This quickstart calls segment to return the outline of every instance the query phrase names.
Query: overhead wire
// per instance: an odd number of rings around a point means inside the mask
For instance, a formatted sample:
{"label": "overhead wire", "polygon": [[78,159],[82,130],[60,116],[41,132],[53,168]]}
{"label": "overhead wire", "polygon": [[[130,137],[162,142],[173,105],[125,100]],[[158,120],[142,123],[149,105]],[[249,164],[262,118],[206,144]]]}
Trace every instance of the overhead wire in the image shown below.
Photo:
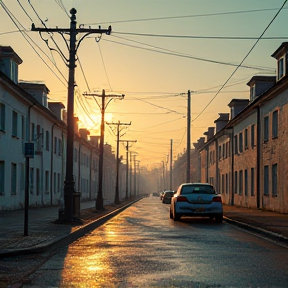
{"label": "overhead wire", "polygon": [[259,12],[274,11],[279,9],[277,8],[267,8],[265,9],[256,9],[237,11],[219,12],[215,13],[197,14],[188,15],[172,16],[157,17],[151,18],[134,19],[122,20],[111,21],[107,22],[95,23],[89,23],[85,25],[107,24],[124,23],[135,22],[163,20],[174,19],[192,18],[199,17],[221,16],[226,15],[240,14],[251,13]]}
{"label": "overhead wire", "polygon": [[[138,49],[149,51],[162,54],[174,56],[178,57],[191,59],[201,61],[217,64],[232,66],[237,67],[237,64],[219,61],[214,60],[205,58],[191,56],[187,54],[175,52],[172,51],[164,48],[156,47],[153,48],[160,49],[162,50],[156,50],[142,47],[128,44],[115,41],[106,39],[103,39],[104,41],[121,45],[131,47]],[[271,71],[275,71],[275,69],[267,67],[256,67],[245,65],[243,65],[242,68],[246,68],[258,70]],[[143,43],[142,43],[144,45],[148,45]]]}
{"label": "overhead wire", "polygon": [[108,75],[106,67],[103,56],[100,45],[100,43],[99,45],[100,41],[96,41],[96,42],[98,45],[99,50],[102,62],[103,67],[105,72],[106,77],[110,90],[113,91]]}
{"label": "overhead wire", "polygon": [[283,8],[286,4],[288,0],[285,0],[283,4],[280,8],[276,14],[269,23],[261,34],[248,52],[236,68],[231,74],[221,87],[213,97],[198,115],[192,120],[191,119],[191,123],[193,122],[200,117],[200,116],[207,108],[218,95],[225,86],[233,76],[247,58],[258,43],[262,37],[279,14]]}
{"label": "overhead wire", "polygon": [[[127,35],[136,36],[156,37],[165,38],[174,38],[191,39],[195,39],[224,40],[256,40],[257,38],[258,37],[246,36],[205,36],[185,35],[157,34],[145,33],[125,32],[121,32],[113,31],[113,34]],[[276,40],[287,39],[287,36],[271,36],[269,37],[263,37],[262,41],[263,40]]]}
{"label": "overhead wire", "polygon": [[[27,42],[38,56],[42,61],[48,68],[65,87],[67,87],[67,83],[64,83],[60,78],[52,69],[42,57],[35,48],[30,42],[31,41],[52,63],[54,66],[54,64],[51,60],[41,48],[26,32],[27,31],[23,26],[11,12],[3,2],[2,0],[0,3],[0,4],[8,16],[14,24],[18,29],[18,30]],[[63,78],[66,80],[65,78],[58,69],[57,66],[56,68]],[[25,29],[23,30],[22,31],[16,22],[17,21],[21,27]],[[29,40],[27,39],[28,37],[29,39]]]}

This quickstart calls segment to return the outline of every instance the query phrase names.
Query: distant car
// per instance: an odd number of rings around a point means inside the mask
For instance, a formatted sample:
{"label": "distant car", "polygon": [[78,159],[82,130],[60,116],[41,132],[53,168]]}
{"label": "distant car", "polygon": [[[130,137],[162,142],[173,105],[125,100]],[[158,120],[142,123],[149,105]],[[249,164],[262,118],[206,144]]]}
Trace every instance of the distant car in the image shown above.
{"label": "distant car", "polygon": [[164,193],[162,199],[162,203],[170,204],[171,202],[171,198],[173,197],[174,193],[175,192],[170,190],[168,191],[164,191]]}
{"label": "distant car", "polygon": [[171,199],[170,212],[170,218],[175,221],[179,220],[183,216],[198,216],[214,218],[216,222],[222,222],[223,218],[223,208],[221,196],[217,194],[212,184],[204,183],[185,183],[181,184]]}
{"label": "distant car", "polygon": [[159,193],[157,192],[153,192],[153,194],[152,194],[154,197],[158,197],[159,195]]}

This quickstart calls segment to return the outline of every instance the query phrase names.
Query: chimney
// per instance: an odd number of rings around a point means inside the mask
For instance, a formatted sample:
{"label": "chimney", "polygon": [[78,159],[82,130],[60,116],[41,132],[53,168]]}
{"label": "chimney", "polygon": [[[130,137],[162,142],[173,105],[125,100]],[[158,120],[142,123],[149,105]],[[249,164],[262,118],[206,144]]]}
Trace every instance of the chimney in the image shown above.
{"label": "chimney", "polygon": [[229,120],[229,113],[219,113],[219,115],[220,117],[213,122],[216,123],[216,133],[217,133],[223,129],[228,122]]}
{"label": "chimney", "polygon": [[65,107],[63,103],[61,102],[49,102],[48,104],[48,108],[54,113],[58,120],[62,120],[63,122],[64,115],[63,110]]}
{"label": "chimney", "polygon": [[200,149],[204,146],[205,142],[205,137],[200,137],[197,141],[197,143],[193,143],[194,146],[196,150],[199,150]]}
{"label": "chimney", "polygon": [[232,119],[236,116],[249,104],[249,100],[247,99],[232,99],[230,103],[228,105],[230,108],[230,118]]}
{"label": "chimney", "polygon": [[[79,118],[74,116],[73,121],[74,119],[74,134],[79,136],[80,135],[79,132],[79,128],[78,121],[79,123]],[[68,123],[67,125],[69,125]]]}
{"label": "chimney", "polygon": [[215,127],[208,127],[208,131],[203,134],[207,136],[207,141],[209,141],[214,135],[214,131]]}
{"label": "chimney", "polygon": [[90,135],[90,131],[85,128],[83,128],[79,129],[79,131],[80,137],[86,141],[88,141],[88,135]]}
{"label": "chimney", "polygon": [[19,86],[28,93],[32,95],[40,104],[47,108],[48,108],[48,95],[50,91],[49,90],[45,84],[38,83],[26,82],[25,83],[24,81],[19,83]]}
{"label": "chimney", "polygon": [[0,70],[16,84],[18,84],[18,66],[23,62],[22,60],[14,51],[10,46],[0,46]]}
{"label": "chimney", "polygon": [[276,82],[276,76],[262,76],[258,75],[260,76],[253,76],[249,82],[247,84],[250,88],[250,100],[251,102],[255,100],[255,99],[266,91],[273,86]]}
{"label": "chimney", "polygon": [[90,141],[91,145],[97,148],[99,148],[100,140],[100,136],[97,136],[93,135],[95,136],[90,136]]}

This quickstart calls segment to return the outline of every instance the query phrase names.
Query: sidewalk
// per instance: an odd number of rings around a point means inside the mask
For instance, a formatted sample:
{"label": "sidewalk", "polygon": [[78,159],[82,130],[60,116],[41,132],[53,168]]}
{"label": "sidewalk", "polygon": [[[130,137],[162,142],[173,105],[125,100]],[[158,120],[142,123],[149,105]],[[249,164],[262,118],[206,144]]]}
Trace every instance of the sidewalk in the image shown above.
{"label": "sidewalk", "polygon": [[[58,207],[50,207],[38,209],[29,209],[29,216],[28,236],[24,236],[24,211],[4,211],[0,212],[0,258],[16,255],[23,254],[41,252],[55,244],[71,243],[80,237],[99,226],[131,205],[140,199],[129,200],[115,205],[105,206],[105,210],[100,212],[95,213],[95,201],[85,202],[81,203],[81,219],[84,223],[80,225],[66,225],[54,223],[58,216]],[[274,212],[224,205],[224,221],[261,234],[274,240],[288,244],[288,214],[282,214]]]}

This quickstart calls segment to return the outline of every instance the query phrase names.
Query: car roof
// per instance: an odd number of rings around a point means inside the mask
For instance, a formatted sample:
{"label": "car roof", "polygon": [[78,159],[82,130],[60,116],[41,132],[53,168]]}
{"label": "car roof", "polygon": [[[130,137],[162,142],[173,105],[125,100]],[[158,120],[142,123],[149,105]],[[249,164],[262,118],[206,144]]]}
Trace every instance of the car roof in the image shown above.
{"label": "car roof", "polygon": [[209,183],[193,182],[195,183],[182,183],[181,186],[190,186],[194,185],[201,186],[212,186],[213,188],[213,185]]}

